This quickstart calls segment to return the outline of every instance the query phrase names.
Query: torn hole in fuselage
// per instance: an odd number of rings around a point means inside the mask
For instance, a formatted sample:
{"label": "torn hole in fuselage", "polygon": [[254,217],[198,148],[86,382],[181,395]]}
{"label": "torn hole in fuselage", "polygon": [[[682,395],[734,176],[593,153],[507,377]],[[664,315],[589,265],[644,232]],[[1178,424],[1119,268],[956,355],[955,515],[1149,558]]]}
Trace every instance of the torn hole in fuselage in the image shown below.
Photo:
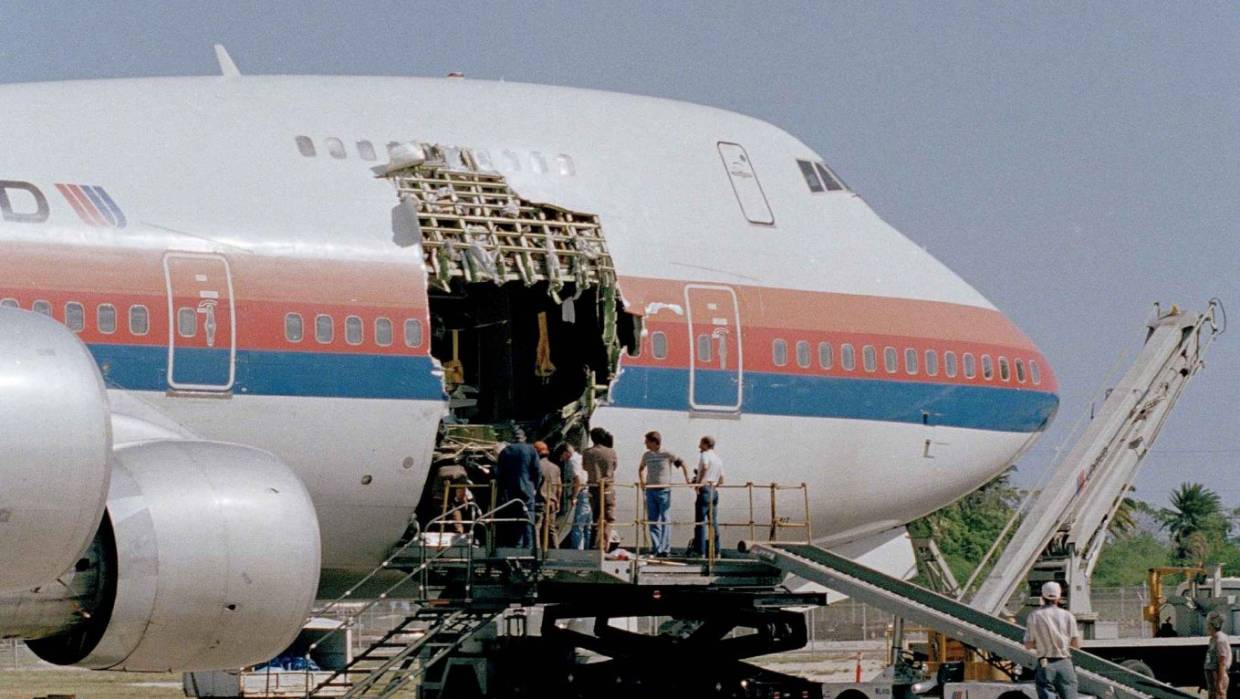
{"label": "torn hole in fuselage", "polygon": [[569,442],[581,448],[595,406],[607,401],[623,350],[635,355],[641,336],[640,317],[626,312],[598,215],[523,199],[502,174],[479,167],[470,149],[412,143],[384,175],[394,185],[400,202],[392,214],[398,244],[420,243],[428,280],[431,354],[441,368],[449,413],[441,422],[435,458],[419,513],[424,522],[444,508],[440,468],[464,467],[474,483],[485,480],[499,442],[510,441],[516,427],[523,428],[530,441]]}

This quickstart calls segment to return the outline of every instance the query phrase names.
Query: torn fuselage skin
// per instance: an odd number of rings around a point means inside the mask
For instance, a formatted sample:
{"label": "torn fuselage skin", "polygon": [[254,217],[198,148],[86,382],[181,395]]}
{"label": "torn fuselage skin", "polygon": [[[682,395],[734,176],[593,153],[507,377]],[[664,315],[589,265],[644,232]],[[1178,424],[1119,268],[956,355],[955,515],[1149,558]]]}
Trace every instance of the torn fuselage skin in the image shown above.
{"label": "torn fuselage skin", "polygon": [[400,202],[394,215],[409,242],[420,243],[428,276],[431,354],[441,366],[448,411],[441,423],[436,452],[418,515],[425,522],[447,506],[436,474],[441,466],[463,465],[474,483],[484,480],[500,443],[511,441],[518,426],[533,440],[582,446],[594,407],[607,400],[624,347],[634,348],[640,337],[639,317],[624,311],[613,263],[597,216],[521,198],[502,174],[480,168],[470,150],[427,144],[404,144],[384,176],[394,185]]}

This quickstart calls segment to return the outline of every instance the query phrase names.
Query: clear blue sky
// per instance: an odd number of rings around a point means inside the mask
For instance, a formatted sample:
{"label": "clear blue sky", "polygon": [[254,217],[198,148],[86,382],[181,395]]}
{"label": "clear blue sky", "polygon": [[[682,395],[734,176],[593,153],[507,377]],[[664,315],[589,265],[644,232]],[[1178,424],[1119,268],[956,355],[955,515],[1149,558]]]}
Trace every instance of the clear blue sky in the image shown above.
{"label": "clear blue sky", "polygon": [[814,147],[881,215],[973,283],[1034,338],[1060,373],[1063,403],[1057,426],[1023,465],[1017,482],[1031,483],[1120,352],[1138,349],[1148,308],[1156,299],[1199,307],[1215,295],[1231,306],[1238,326],[1217,343],[1138,478],[1138,496],[1160,503],[1180,481],[1198,480],[1220,492],[1229,505],[1240,505],[1240,70],[1240,3],[665,3],[433,3],[80,3],[0,3],[0,82],[215,73],[212,43],[224,43],[245,73],[442,75],[454,70],[475,77],[570,85],[671,97],[737,110],[779,124]]}

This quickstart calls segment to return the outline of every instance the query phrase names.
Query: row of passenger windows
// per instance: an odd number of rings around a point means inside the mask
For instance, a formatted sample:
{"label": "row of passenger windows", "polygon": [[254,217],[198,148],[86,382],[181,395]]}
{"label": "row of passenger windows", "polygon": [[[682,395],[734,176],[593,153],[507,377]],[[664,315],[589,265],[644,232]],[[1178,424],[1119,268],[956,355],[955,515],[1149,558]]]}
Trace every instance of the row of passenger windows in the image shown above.
{"label": "row of passenger windows", "polygon": [[[116,305],[104,303],[97,306],[95,310],[96,327],[101,334],[114,334],[118,329],[118,311]],[[128,332],[136,336],[146,336],[150,330],[150,316],[148,308],[142,305],[131,305],[128,310]],[[64,307],[64,324],[76,333],[85,330],[87,315],[85,306],[78,302],[67,302]],[[44,300],[37,300],[32,303],[31,310],[54,318],[52,302]],[[0,306],[20,308],[19,302],[12,298],[5,298],[0,301]]]}
{"label": "row of passenger windows", "polygon": [[[488,150],[474,148],[472,152],[479,166],[484,169],[506,172],[520,172],[525,169],[540,175],[549,172],[563,176],[576,176],[576,169],[572,157],[566,154],[546,155],[536,150],[524,153],[506,149],[496,155],[494,160]],[[349,155],[348,147],[342,139],[335,137],[328,137],[323,140],[323,152],[335,159],[346,159]],[[354,145],[357,157],[365,161],[378,161],[378,152],[374,143],[368,140],[358,140]],[[312,138],[302,135],[295,138],[298,150],[302,156],[310,158],[317,157],[320,151]],[[400,143],[390,142],[385,146],[389,151]]]}
{"label": "row of passenger windows", "polygon": [[[329,344],[334,341],[336,330],[335,318],[327,314],[316,314],[313,320],[314,341],[321,344]],[[366,325],[360,316],[350,315],[344,318],[344,336],[346,344],[359,345],[365,341]],[[393,320],[380,316],[373,321],[373,341],[380,346],[391,346],[394,341],[394,329]],[[288,313],[285,317],[285,339],[292,343],[300,343],[305,337],[305,323],[300,313]],[[423,342],[423,325],[420,319],[406,319],[403,324],[403,342],[406,347],[413,348],[421,346]]]}
{"label": "row of passenger windows", "polygon": [[[913,348],[905,348],[902,353],[894,346],[883,347],[882,366],[887,374],[896,374],[902,370],[908,375],[938,376],[940,371],[949,378],[956,378],[962,371],[964,377],[971,379],[977,377],[978,361],[974,354],[966,352],[959,355],[954,351],[944,351],[941,356],[935,349],[928,349],[921,353]],[[1012,362],[1001,356],[997,361],[999,381],[1010,382],[1014,373],[1016,381],[1023,384],[1030,380],[1037,386],[1041,383],[1040,369],[1036,361],[1029,361],[1027,367],[1024,360],[1019,358]],[[817,365],[827,371],[836,365],[836,348],[832,343],[823,341],[816,344]],[[795,363],[801,368],[809,368],[814,360],[814,348],[809,341],[801,340],[794,344]],[[856,350],[852,344],[844,343],[838,346],[839,367],[845,371],[855,371],[857,362]],[[877,373],[879,366],[878,349],[871,344],[861,347],[861,361],[864,372]],[[665,333],[657,331],[651,334],[651,352],[654,359],[661,360],[668,356],[668,342]],[[789,364],[789,348],[786,339],[774,339],[772,349],[773,363],[780,368]],[[711,362],[712,344],[710,335],[702,334],[697,337],[697,361]],[[995,379],[995,362],[989,354],[982,354],[980,360],[981,377],[988,381]]]}
{"label": "row of passenger windows", "polygon": [[[937,376],[940,372],[940,356],[936,350],[928,349],[921,353],[913,348],[905,348],[902,353],[894,346],[883,347],[882,368],[887,374],[895,374],[903,370],[905,374],[912,376],[923,373],[928,376]],[[1025,361],[1019,358],[1012,362],[1006,357],[1000,356],[997,363],[999,381],[1008,382],[1014,377],[1019,384],[1031,380],[1035,385],[1041,383],[1040,369],[1036,361],[1029,361],[1027,368]],[[958,356],[956,352],[948,350],[942,353],[942,371],[945,376],[953,378],[962,372],[964,377],[971,379],[977,376],[978,362],[974,354],[966,352]],[[820,368],[831,369],[835,363],[835,349],[831,342],[819,342],[817,346],[817,361]],[[861,349],[861,361],[864,371],[871,373],[878,371],[879,360],[877,347],[865,344]],[[850,342],[839,345],[839,366],[846,371],[854,371],[856,367],[856,351]],[[813,349],[810,342],[802,340],[795,344],[795,361],[800,368],[811,367]],[[773,364],[781,367],[789,364],[788,343],[783,339],[774,339],[772,349]],[[989,354],[982,354],[980,358],[981,377],[988,381],[995,379],[995,362]]]}

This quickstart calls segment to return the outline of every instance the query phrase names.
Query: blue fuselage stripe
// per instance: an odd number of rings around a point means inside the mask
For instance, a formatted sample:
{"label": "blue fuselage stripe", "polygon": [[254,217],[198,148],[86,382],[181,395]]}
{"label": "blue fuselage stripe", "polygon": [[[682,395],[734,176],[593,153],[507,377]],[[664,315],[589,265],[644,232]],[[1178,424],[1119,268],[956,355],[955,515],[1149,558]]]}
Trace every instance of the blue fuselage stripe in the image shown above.
{"label": "blue fuselage stripe", "polygon": [[[729,372],[700,371],[694,378],[691,406],[690,373],[688,369],[626,366],[611,394],[611,405],[624,408],[687,411],[691,409],[724,410],[735,406],[741,392],[741,414],[756,414],[868,420],[1015,432],[1033,432],[1043,429],[1059,406],[1056,394],[1037,390],[936,383],[746,372],[742,387]],[[440,401],[445,399],[441,382],[430,357],[416,356],[237,350],[233,394]],[[143,391],[167,391],[168,351],[165,347],[99,344],[90,347],[110,387]],[[176,375],[206,378],[208,382],[226,382],[228,353],[225,349],[177,349]]]}

